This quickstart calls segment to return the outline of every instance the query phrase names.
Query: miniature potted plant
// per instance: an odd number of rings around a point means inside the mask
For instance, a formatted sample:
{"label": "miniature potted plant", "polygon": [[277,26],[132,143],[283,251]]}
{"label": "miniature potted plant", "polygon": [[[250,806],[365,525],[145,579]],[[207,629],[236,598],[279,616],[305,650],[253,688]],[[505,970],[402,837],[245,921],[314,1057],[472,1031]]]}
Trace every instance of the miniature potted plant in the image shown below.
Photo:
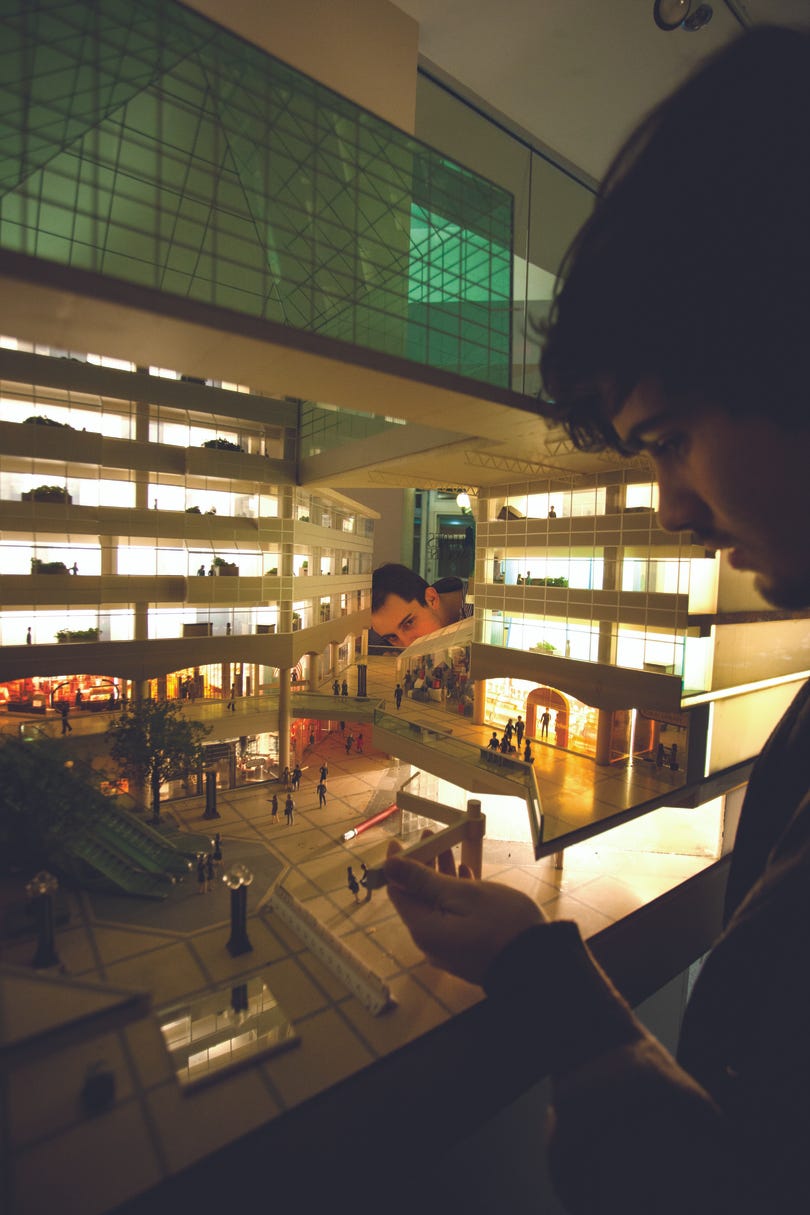
{"label": "miniature potted plant", "polygon": [[99,641],[101,631],[99,627],[93,627],[85,629],[70,629],[64,628],[57,631],[56,636],[58,643],[93,641]]}
{"label": "miniature potted plant", "polygon": [[544,640],[531,647],[532,651],[537,653],[554,654],[558,653],[556,647],[547,641]]}
{"label": "miniature potted plant", "polygon": [[215,556],[212,563],[215,575],[222,576],[236,576],[239,572],[238,566],[234,563],[229,562],[219,556]]}
{"label": "miniature potted plant", "polygon": [[278,567],[274,566],[266,571],[267,576],[278,576]]}
{"label": "miniature potted plant", "polygon": [[64,562],[59,561],[45,562],[36,557],[31,557],[31,573],[41,575],[51,575],[68,574],[68,568]]}
{"label": "miniature potted plant", "polygon": [[72,503],[72,497],[68,492],[66,487],[57,485],[41,485],[30,490],[23,492],[21,496],[23,501],[51,502],[56,503]]}
{"label": "miniature potted plant", "polygon": [[39,416],[33,415],[24,419],[24,424],[28,424],[53,427],[72,428],[68,423],[60,422],[52,419],[46,416]]}
{"label": "miniature potted plant", "polygon": [[205,448],[218,450],[242,452],[244,449],[238,444],[222,438],[216,438],[204,442],[202,445]]}

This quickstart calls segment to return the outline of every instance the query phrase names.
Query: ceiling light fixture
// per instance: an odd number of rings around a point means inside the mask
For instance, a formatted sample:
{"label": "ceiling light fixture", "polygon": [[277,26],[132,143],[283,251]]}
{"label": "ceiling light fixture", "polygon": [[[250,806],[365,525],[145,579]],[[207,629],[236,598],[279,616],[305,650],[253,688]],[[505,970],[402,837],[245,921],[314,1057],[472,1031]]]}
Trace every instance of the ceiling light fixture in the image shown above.
{"label": "ceiling light fixture", "polygon": [[690,32],[694,32],[704,27],[711,19],[713,15],[713,8],[708,4],[700,4],[692,11],[693,7],[692,0],[654,0],[653,9],[653,17],[656,25],[661,29],[668,32],[681,28]]}

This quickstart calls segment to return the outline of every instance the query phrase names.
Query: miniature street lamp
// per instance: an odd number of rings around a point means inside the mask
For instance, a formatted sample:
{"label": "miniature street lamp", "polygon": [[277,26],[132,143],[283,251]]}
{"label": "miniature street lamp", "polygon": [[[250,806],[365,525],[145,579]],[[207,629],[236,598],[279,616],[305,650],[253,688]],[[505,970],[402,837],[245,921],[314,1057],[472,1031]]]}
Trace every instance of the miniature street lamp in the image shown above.
{"label": "miniature street lamp", "polygon": [[212,769],[205,772],[205,788],[206,804],[203,819],[213,819],[221,817],[217,809],[217,775],[216,770]]}
{"label": "miniature street lamp", "polygon": [[31,965],[35,968],[45,968],[61,964],[55,946],[54,907],[54,895],[58,887],[58,879],[52,874],[42,869],[27,883],[25,888],[36,918],[38,938],[36,952]]}
{"label": "miniature street lamp", "polygon": [[223,880],[231,891],[231,935],[226,947],[233,957],[253,950],[247,934],[247,887],[253,882],[254,874],[244,865],[236,862],[223,874]]}

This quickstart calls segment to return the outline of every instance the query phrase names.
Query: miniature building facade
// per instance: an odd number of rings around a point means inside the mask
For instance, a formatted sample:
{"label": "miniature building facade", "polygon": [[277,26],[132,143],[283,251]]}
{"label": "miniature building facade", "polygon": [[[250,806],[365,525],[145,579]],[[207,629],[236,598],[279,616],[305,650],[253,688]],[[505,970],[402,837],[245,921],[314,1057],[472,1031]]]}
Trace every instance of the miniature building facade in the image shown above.
{"label": "miniature building facade", "polygon": [[[178,372],[116,365],[99,356],[29,349],[18,339],[2,339],[0,498],[4,530],[0,628],[9,674],[16,674],[13,650],[18,646],[19,680],[5,683],[7,701],[28,699],[41,688],[40,676],[79,676],[82,657],[91,658],[85,691],[114,682],[118,694],[132,695],[132,680],[150,683],[150,693],[180,697],[183,680],[196,677],[195,698],[222,697],[235,681],[242,696],[278,688],[280,670],[295,667],[306,656],[307,680],[348,661],[368,608],[375,514],[338,492],[306,491],[295,485],[296,405],[257,397],[243,388],[185,381]],[[91,649],[62,649],[64,642],[96,641]]]}

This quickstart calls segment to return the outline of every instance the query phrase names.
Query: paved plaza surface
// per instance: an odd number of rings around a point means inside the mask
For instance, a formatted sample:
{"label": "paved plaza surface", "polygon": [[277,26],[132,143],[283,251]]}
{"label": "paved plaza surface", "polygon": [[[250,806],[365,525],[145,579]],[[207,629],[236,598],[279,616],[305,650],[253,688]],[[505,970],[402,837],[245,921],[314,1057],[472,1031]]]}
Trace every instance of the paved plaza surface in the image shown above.
{"label": "paved plaza surface", "polygon": [[[330,893],[341,905],[354,903],[346,885],[346,865],[379,862],[389,838],[400,830],[400,814],[348,844],[340,839],[345,831],[389,805],[416,770],[374,747],[372,715],[378,705],[396,713],[392,692],[399,677],[394,657],[368,658],[368,699],[363,703],[352,697],[336,706],[336,715],[350,707],[353,715],[344,732],[325,723],[316,745],[305,748],[300,760],[303,772],[293,825],[286,825],[283,812],[284,792],[278,780],[218,792],[217,819],[205,819],[205,798],[195,797],[162,804],[162,830],[183,840],[193,852],[210,850],[215,830],[222,836],[225,866],[241,862],[255,875],[249,892],[251,908],[262,908],[276,882],[283,878],[301,898],[316,897],[323,868],[336,870]],[[588,759],[535,740],[535,762],[545,814],[577,826],[658,795],[667,784],[683,778],[649,764],[603,769]],[[159,902],[97,892],[73,894],[71,906],[85,908],[89,922],[126,924],[181,933],[228,923],[228,890],[218,881],[207,895],[200,895],[193,863],[186,880],[167,888],[166,900]],[[590,849],[567,852],[566,877],[556,876],[552,861],[534,862],[526,822],[509,841],[491,839],[485,842],[485,868],[532,890],[540,879],[570,889],[570,872]],[[454,705],[405,699],[398,714],[478,747],[485,747],[494,728],[458,714]],[[316,788],[322,763],[328,764],[327,805],[319,808]],[[345,734],[364,735],[364,754],[345,752]],[[206,712],[230,719],[222,702],[208,702]],[[87,719],[87,729],[96,732],[106,727],[101,714]],[[271,821],[270,797],[279,793],[279,822]],[[5,902],[22,895],[5,886]],[[525,876],[519,879],[505,871],[516,865]],[[348,670],[350,686],[356,687],[356,673]],[[598,841],[590,850],[595,859],[600,853]],[[356,720],[364,707],[369,720]],[[330,691],[331,680],[320,691]]]}
{"label": "paved plaza surface", "polygon": [[[231,893],[220,880],[210,893],[198,894],[195,869],[160,902],[63,889],[56,935],[58,964],[42,973],[31,969],[35,941],[30,934],[6,935],[0,943],[15,1001],[28,992],[17,1021],[68,1008],[100,991],[144,992],[152,1010],[169,1008],[262,978],[295,1026],[300,1044],[185,1096],[174,1078],[157,1019],[152,1012],[106,1032],[63,1034],[57,1024],[53,1047],[25,1060],[0,1079],[7,1120],[16,1215],[36,1215],[55,1208],[63,1215],[100,1215],[416,1040],[480,1000],[480,990],[432,968],[417,950],[383,890],[356,901],[347,884],[347,866],[379,865],[399,824],[400,814],[346,842],[343,833],[390,803],[413,770],[375,747],[370,706],[391,695],[396,680],[394,659],[369,661],[369,720],[351,727],[364,735],[364,754],[347,754],[339,726],[326,728],[301,758],[303,773],[293,824],[271,821],[272,783],[218,792],[218,819],[206,819],[204,797],[164,803],[165,831],[177,833],[194,851],[220,831],[225,868],[239,861],[255,875],[247,893],[249,951],[234,957],[229,951]],[[709,864],[711,853],[694,833],[695,812],[682,812],[680,846],[656,838],[656,814],[646,817],[642,846],[605,837],[568,849],[563,869],[550,858],[535,863],[526,825],[524,838],[485,839],[483,875],[523,889],[552,918],[574,918],[587,938]],[[280,918],[268,900],[277,881],[391,990],[393,1006],[375,1017]],[[588,760],[539,745],[536,760],[546,806],[558,788],[566,796],[626,803],[634,772],[602,773]],[[492,731],[439,705],[404,700],[401,713],[482,746]],[[102,1062],[116,1077],[115,1101],[107,1112],[91,1119],[77,1117],[77,1096],[88,1073]],[[321,808],[316,790],[321,764],[329,765],[327,804]],[[7,905],[23,898],[23,882],[6,883],[0,892]],[[53,986],[47,1001],[26,975]],[[655,774],[641,770],[640,800]]]}

